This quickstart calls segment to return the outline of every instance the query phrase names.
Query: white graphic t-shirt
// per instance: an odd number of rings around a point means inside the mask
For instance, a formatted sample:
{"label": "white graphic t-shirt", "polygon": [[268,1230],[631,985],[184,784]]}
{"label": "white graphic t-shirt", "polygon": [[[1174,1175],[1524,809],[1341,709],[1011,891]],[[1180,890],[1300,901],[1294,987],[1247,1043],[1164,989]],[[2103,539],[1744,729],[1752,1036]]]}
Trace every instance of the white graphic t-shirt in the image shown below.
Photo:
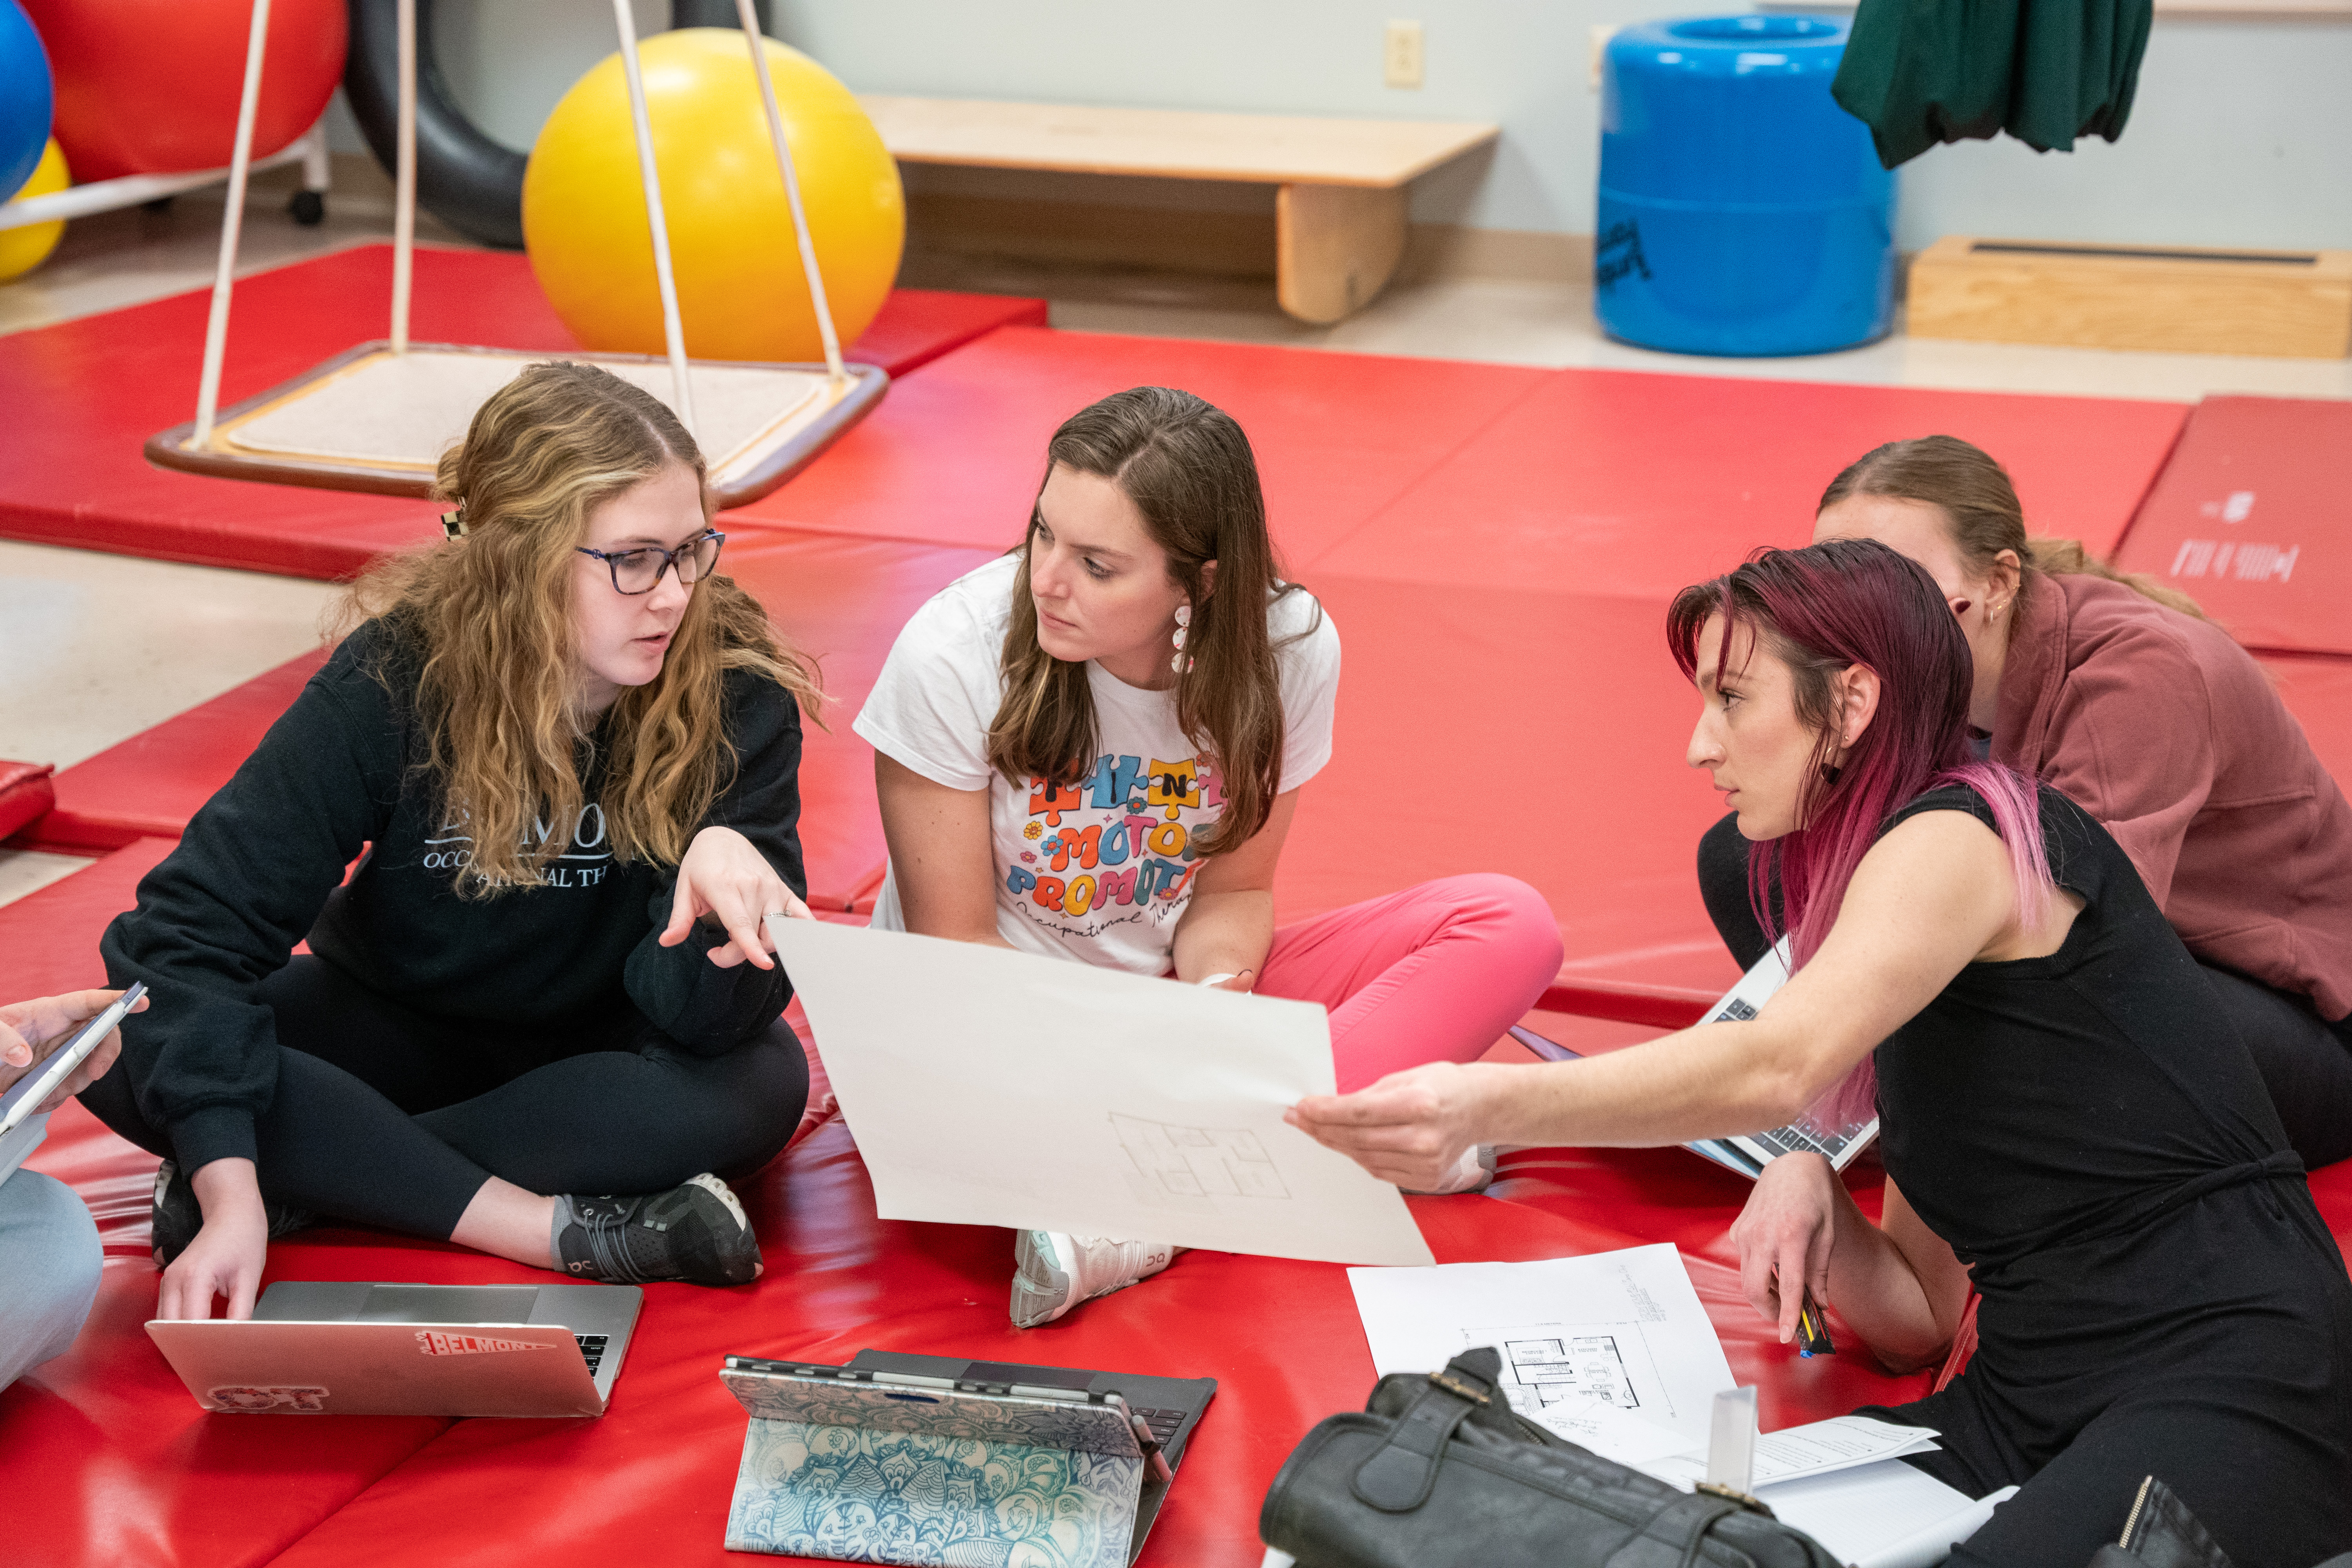
{"label": "white graphic t-shirt", "polygon": [[[998,930],[1017,949],[1153,975],[1168,971],[1176,924],[1188,904],[1199,860],[1192,846],[1222,816],[1225,802],[1213,764],[1177,727],[1173,692],[1139,689],[1087,663],[1101,753],[1076,784],[1057,788],[1038,778],[1015,785],[988,765],[985,737],[1003,698],[1001,656],[1022,558],[1011,554],[968,574],[928,602],[905,626],[853,728],[880,752],[934,782],[960,790],[989,789]],[[1329,761],[1341,647],[1335,627],[1308,594],[1295,590],[1268,605],[1268,628],[1276,647],[1285,727],[1280,790],[1305,784]],[[885,879],[871,924],[883,929],[905,929],[894,873]]]}

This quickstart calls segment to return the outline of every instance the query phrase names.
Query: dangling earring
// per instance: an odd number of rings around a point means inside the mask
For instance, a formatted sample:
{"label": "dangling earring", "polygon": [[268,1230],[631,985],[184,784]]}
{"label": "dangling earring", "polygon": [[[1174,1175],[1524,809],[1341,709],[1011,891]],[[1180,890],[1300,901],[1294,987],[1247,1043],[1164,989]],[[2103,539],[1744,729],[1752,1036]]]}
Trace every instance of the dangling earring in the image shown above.
{"label": "dangling earring", "polygon": [[1171,661],[1171,672],[1180,676],[1189,671],[1193,661],[1186,658],[1183,652],[1186,643],[1192,611],[1189,604],[1178,606],[1174,614],[1176,628],[1172,635],[1172,643],[1175,650]]}
{"label": "dangling earring", "polygon": [[1842,768],[1834,764],[1823,763],[1821,768],[1821,774],[1826,784],[1833,785],[1838,783],[1842,775]]}

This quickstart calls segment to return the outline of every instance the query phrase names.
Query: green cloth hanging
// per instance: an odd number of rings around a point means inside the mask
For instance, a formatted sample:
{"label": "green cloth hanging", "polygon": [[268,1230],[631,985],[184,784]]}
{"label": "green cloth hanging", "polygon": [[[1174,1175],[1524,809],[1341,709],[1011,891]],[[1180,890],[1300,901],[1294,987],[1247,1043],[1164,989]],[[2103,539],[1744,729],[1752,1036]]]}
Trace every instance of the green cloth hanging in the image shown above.
{"label": "green cloth hanging", "polygon": [[1842,106],[1869,125],[1883,165],[1892,169],[1940,142],[1992,137],[2003,130],[2039,151],[2069,151],[2077,136],[2119,137],[2128,116],[2152,20],[2152,0],[1861,0],[1832,93]]}

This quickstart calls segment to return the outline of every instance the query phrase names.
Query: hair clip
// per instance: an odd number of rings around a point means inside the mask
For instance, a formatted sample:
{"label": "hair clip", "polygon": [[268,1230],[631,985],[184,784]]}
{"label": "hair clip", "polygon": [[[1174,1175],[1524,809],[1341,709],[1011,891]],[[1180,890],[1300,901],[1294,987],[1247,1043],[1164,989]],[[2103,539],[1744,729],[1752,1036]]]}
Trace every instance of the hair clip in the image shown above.
{"label": "hair clip", "polygon": [[442,515],[441,521],[446,539],[454,541],[467,536],[467,532],[464,506],[462,501],[456,509]]}

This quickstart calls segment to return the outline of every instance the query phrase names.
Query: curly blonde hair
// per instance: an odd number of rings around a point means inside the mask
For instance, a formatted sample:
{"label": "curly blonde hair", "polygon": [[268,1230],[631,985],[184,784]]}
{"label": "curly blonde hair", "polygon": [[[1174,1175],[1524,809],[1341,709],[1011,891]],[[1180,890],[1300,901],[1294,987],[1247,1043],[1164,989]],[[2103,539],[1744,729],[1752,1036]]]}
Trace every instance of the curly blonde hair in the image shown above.
{"label": "curly blonde hair", "polygon": [[[704,457],[671,410],[652,395],[595,366],[562,362],[533,364],[480,405],[463,442],[440,458],[435,493],[461,506],[464,537],[378,560],[356,581],[340,609],[343,628],[373,616],[393,624],[423,656],[415,699],[428,742],[425,763],[448,823],[466,820],[474,855],[452,880],[460,897],[482,898],[541,882],[585,805],[581,780],[594,723],[581,709],[570,613],[574,564],[592,509],[677,463],[706,479]],[[728,577],[714,574],[698,583],[656,679],[622,692],[606,721],[600,806],[616,860],[677,864],[716,796],[731,782],[735,758],[724,728],[726,672],[745,668],[785,689],[815,720],[824,696],[813,665],[782,643],[760,604]],[[531,843],[535,820],[556,829]]]}

